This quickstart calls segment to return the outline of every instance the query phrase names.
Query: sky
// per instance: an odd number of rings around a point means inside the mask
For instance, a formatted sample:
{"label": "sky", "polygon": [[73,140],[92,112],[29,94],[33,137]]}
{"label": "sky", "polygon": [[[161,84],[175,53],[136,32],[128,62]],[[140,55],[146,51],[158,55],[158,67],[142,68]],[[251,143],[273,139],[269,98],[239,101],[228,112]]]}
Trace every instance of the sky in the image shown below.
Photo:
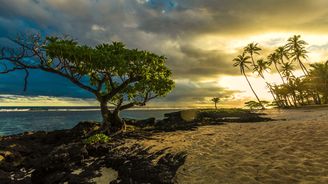
{"label": "sky", "polygon": [[[69,35],[80,42],[93,46],[105,42],[120,41],[125,43],[128,48],[136,48],[148,50],[167,57],[167,65],[172,71],[176,87],[167,97],[155,100],[148,105],[152,107],[203,107],[211,105],[210,98],[215,97],[221,97],[220,106],[225,107],[233,107],[240,106],[247,100],[255,99],[245,79],[241,76],[238,68],[232,67],[232,59],[241,53],[242,48],[251,42],[258,42],[262,48],[264,55],[284,44],[288,38],[296,34],[300,34],[304,40],[308,42],[309,58],[305,63],[324,61],[328,55],[328,0],[200,0],[2,0],[0,8],[0,45],[5,46],[9,44],[8,38],[13,38],[20,33],[30,33],[39,32],[44,35]],[[37,71],[33,71],[29,80],[28,92],[23,92],[23,81],[21,73],[17,72],[0,76],[0,105],[93,105],[97,105],[93,96],[73,85],[65,79],[55,75]],[[250,80],[261,99],[271,100],[263,81],[249,72]],[[272,82],[280,83],[277,73],[272,72],[267,74]]]}

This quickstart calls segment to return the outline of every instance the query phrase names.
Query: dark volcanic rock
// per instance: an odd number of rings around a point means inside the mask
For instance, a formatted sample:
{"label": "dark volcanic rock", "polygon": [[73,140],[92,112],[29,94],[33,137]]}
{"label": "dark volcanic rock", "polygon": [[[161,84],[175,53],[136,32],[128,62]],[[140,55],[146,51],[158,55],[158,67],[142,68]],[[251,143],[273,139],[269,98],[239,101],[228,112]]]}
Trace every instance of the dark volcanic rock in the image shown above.
{"label": "dark volcanic rock", "polygon": [[85,147],[82,143],[72,143],[66,144],[56,147],[47,157],[45,157],[35,166],[35,170],[32,174],[32,179],[31,177],[33,183],[56,183],[67,180],[68,174],[75,165],[81,165],[84,159],[88,156]]}
{"label": "dark volcanic rock", "polygon": [[11,183],[10,174],[9,172],[6,172],[2,170],[0,170],[0,183],[4,184]]}
{"label": "dark volcanic rock", "polygon": [[85,137],[83,136],[88,135],[94,131],[98,130],[100,128],[101,124],[97,122],[90,122],[84,121],[86,122],[81,122],[79,123],[74,127],[70,130],[71,134],[76,137]]}
{"label": "dark volcanic rock", "polygon": [[[103,167],[109,167],[118,171],[120,177],[112,183],[172,183],[177,169],[184,163],[186,156],[185,152],[176,154],[168,153],[166,149],[153,153],[149,152],[150,148],[145,148],[139,145],[135,145],[131,147],[124,147],[124,139],[133,137],[136,138],[147,138],[147,132],[132,132],[113,135],[109,143],[103,144],[85,145],[83,138],[86,132],[92,131],[100,124],[83,122],[79,124],[71,130],[64,130],[49,132],[45,132],[27,133],[14,136],[1,137],[0,144],[0,153],[2,161],[0,161],[0,184],[12,183],[16,184],[25,183],[44,183],[51,184],[68,182],[69,183],[89,183],[91,179],[99,175],[99,170]],[[154,120],[150,119],[144,124],[152,124]],[[72,172],[81,169],[81,173]],[[159,160],[155,164],[154,160]]]}
{"label": "dark volcanic rock", "polygon": [[170,122],[176,121],[178,122],[185,121],[182,119],[181,112],[182,111],[180,111],[176,112],[168,113],[164,114],[165,119],[163,120]]}
{"label": "dark volcanic rock", "polygon": [[254,122],[269,121],[273,120],[270,118],[262,117],[263,113],[256,113],[249,110],[241,109],[223,109],[219,110],[203,110],[199,111],[197,117],[197,121],[208,122],[214,122],[212,121],[219,122]]}
{"label": "dark volcanic rock", "polygon": [[[84,132],[80,125],[79,128],[75,128],[74,131],[70,130],[61,130],[50,132],[46,132],[42,131],[25,133],[17,135],[1,137],[0,140],[0,154],[3,159],[0,164],[0,171],[5,172],[11,172],[14,179],[11,183],[29,183],[27,178],[23,180],[19,179],[22,174],[21,170],[33,170],[37,168],[51,171],[57,170],[59,167],[58,171],[64,170],[66,167],[65,165],[72,161],[79,163],[88,155],[85,147],[81,142],[81,138],[77,132]],[[85,126],[87,130],[96,126],[94,123],[90,123],[89,126]],[[55,175],[59,178],[60,173],[55,173]],[[68,152],[69,158],[65,156]],[[38,171],[33,174],[37,176]],[[44,173],[40,172],[41,176]],[[2,179],[0,182],[2,184]],[[73,142],[77,141],[77,143]]]}
{"label": "dark volcanic rock", "polygon": [[[132,183],[174,183],[173,179],[177,170],[184,162],[186,158],[186,153],[176,153],[178,154],[165,153],[166,149],[153,153],[149,152],[150,148],[145,148],[139,145],[135,145],[129,148],[124,148],[111,152],[109,157],[105,158],[108,165],[118,171],[119,175],[118,179],[112,182],[112,184],[117,183],[127,184]],[[154,160],[159,159],[158,163],[154,163]]]}
{"label": "dark volcanic rock", "polygon": [[156,119],[154,118],[147,118],[149,119],[139,120],[126,120],[126,124],[128,125],[132,125],[137,127],[141,127],[142,128],[150,126],[154,126],[155,122]]}

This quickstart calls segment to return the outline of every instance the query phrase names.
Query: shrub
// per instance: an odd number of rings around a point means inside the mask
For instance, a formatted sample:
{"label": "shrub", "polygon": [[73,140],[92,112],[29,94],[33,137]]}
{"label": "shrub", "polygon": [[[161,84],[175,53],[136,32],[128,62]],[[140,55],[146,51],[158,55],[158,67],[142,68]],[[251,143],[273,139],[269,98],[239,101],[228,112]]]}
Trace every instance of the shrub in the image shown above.
{"label": "shrub", "polygon": [[110,139],[111,138],[106,135],[102,133],[100,133],[89,137],[85,140],[85,144],[92,144],[101,143],[105,143],[109,142]]}

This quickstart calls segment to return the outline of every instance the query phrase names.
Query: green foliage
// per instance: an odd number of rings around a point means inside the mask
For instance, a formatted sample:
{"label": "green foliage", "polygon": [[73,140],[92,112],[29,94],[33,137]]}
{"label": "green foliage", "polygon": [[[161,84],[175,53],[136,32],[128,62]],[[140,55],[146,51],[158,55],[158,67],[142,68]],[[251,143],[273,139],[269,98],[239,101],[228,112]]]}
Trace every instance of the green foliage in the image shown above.
{"label": "green foliage", "polygon": [[234,67],[239,67],[240,69],[241,74],[245,74],[245,68],[249,69],[249,66],[248,65],[252,63],[248,60],[252,57],[249,56],[246,56],[244,52],[243,54],[239,55],[235,58],[232,60],[236,63],[233,64]]}
{"label": "green foliage", "polygon": [[110,141],[110,137],[109,137],[106,135],[102,133],[98,133],[100,134],[96,134],[89,137],[84,141],[86,145],[87,144],[90,145],[100,143],[106,143]]}
{"label": "green foliage", "polygon": [[322,94],[324,103],[328,103],[328,61],[327,61],[323,63],[317,63],[309,65],[313,68],[310,71],[308,79],[309,82],[307,86],[304,87],[311,87],[315,89],[321,94]]}
{"label": "green foliage", "polygon": [[261,109],[263,104],[265,106],[267,105],[271,102],[265,101],[261,101],[261,103],[254,101],[247,101],[249,102],[245,102],[245,106],[250,109],[252,110],[255,109]]}
{"label": "green foliage", "polygon": [[[152,99],[167,95],[174,87],[174,82],[171,78],[172,74],[170,70],[165,66],[166,58],[148,51],[126,48],[124,44],[120,42],[114,42],[110,44],[100,44],[94,47],[80,44],[76,41],[68,38],[48,37],[44,39],[40,34],[19,37],[14,41],[18,46],[14,48],[1,48],[0,60],[4,71],[0,71],[0,73],[7,73],[19,70],[26,72],[24,89],[25,91],[27,83],[30,69],[37,69],[59,75],[69,80],[82,89],[94,94],[100,105],[105,129],[109,128],[114,132],[122,129],[124,124],[120,119],[118,115],[120,111],[136,106],[143,106]],[[115,106],[112,110],[107,108],[109,103]]]}
{"label": "green foliage", "polygon": [[49,37],[47,46],[45,48],[49,58],[49,65],[54,65],[58,64],[58,60],[64,60],[68,62],[71,72],[76,75],[87,76],[90,80],[90,86],[99,87],[99,82],[105,79],[104,86],[100,88],[102,94],[106,94],[118,87],[127,80],[128,84],[111,100],[115,102],[123,97],[128,101],[133,101],[137,104],[142,103],[140,100],[140,96],[144,97],[148,95],[159,96],[164,96],[174,88],[174,82],[170,79],[171,75],[171,71],[165,66],[165,62],[166,58],[147,51],[140,51],[136,49],[127,49],[123,43],[118,42],[114,42],[111,44],[104,44],[98,45],[94,48],[83,45],[78,45],[78,43],[72,40],[62,40],[55,37]]}
{"label": "green foliage", "polygon": [[260,59],[256,61],[256,64],[253,69],[253,72],[255,72],[260,76],[263,78],[264,78],[264,74],[263,74],[264,72],[269,70],[269,62],[264,60],[265,59]]}
{"label": "green foliage", "polygon": [[215,97],[210,100],[215,103],[216,103],[220,102],[220,98],[219,97]]}
{"label": "green foliage", "polygon": [[244,49],[244,53],[247,53],[251,55],[251,56],[255,54],[259,55],[260,53],[258,52],[262,50],[262,49],[258,47],[258,43],[251,43],[247,45]]}
{"label": "green foliage", "polygon": [[[270,54],[266,57],[268,61],[262,59],[254,60],[254,55],[260,55],[261,50],[258,46],[258,44],[253,43],[249,44],[244,48],[244,52],[240,55],[233,59],[234,62],[233,67],[239,67],[241,72],[245,77],[258,101],[250,101],[245,103],[246,107],[253,109],[263,108],[264,106],[276,106],[284,108],[292,106],[300,106],[314,104],[328,104],[328,61],[324,63],[320,63],[310,64],[310,70],[307,69],[302,60],[307,59],[308,50],[306,50],[307,42],[301,39],[301,35],[294,35],[288,39],[286,44],[275,49],[273,53]],[[246,75],[247,71],[246,69],[252,70],[258,74],[265,82],[274,99],[274,102],[270,104],[260,100],[251,85]],[[270,83],[264,76],[264,72],[269,72],[270,67],[272,64],[281,78],[282,84]],[[296,69],[302,69],[304,75],[299,77],[294,75]],[[253,65],[250,64],[250,59],[253,63]]]}
{"label": "green foliage", "polygon": [[[256,46],[258,45],[256,44],[254,45],[253,43],[251,44],[249,44],[246,48],[245,46],[244,52],[240,55],[239,55],[235,58],[232,60],[236,63],[233,64],[234,67],[239,67],[240,69],[241,74],[243,74],[249,85],[251,89],[258,101],[262,106],[263,110],[264,108],[264,106],[262,105],[260,100],[256,93],[247,77],[245,70],[246,69],[250,69],[248,65],[252,62],[249,61],[249,59],[252,59],[253,65],[251,66],[255,67],[256,65],[254,61],[253,54],[254,53],[259,54],[259,52],[258,51],[262,50]],[[252,56],[247,56],[246,53],[248,53]],[[249,50],[253,50],[252,52]]]}

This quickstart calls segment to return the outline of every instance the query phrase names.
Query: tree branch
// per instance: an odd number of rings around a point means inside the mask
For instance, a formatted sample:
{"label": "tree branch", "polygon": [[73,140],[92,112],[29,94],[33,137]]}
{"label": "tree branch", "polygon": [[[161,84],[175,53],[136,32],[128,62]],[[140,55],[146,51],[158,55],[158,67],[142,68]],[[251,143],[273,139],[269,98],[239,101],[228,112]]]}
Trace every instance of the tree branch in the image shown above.
{"label": "tree branch", "polygon": [[62,72],[56,70],[52,68],[47,68],[43,66],[40,66],[40,69],[44,71],[57,74],[68,79],[75,84],[83,89],[84,89],[92,93],[97,95],[98,93],[98,91],[84,84],[78,80],[71,76]]}
{"label": "tree branch", "polygon": [[24,70],[25,72],[24,83],[24,87],[23,91],[26,92],[27,91],[28,79],[29,75],[29,71],[25,68]]}
{"label": "tree branch", "polygon": [[126,80],[120,85],[117,88],[113,88],[108,94],[104,96],[107,99],[111,99],[113,97],[122,90],[126,88],[129,84],[135,82],[139,80],[139,78],[130,78]]}

